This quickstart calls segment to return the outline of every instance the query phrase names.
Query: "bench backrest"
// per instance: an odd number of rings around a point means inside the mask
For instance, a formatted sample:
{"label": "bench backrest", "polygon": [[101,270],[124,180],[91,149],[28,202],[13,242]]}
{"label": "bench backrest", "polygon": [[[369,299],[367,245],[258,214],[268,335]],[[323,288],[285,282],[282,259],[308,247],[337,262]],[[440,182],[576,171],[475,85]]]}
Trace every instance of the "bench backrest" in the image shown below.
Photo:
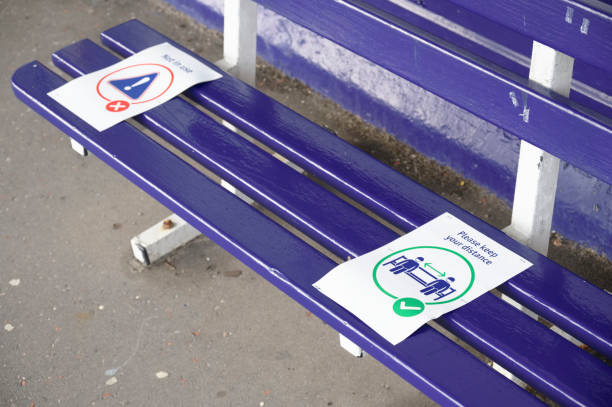
{"label": "bench backrest", "polygon": [[[376,63],[394,73],[432,92],[513,134],[582,169],[607,183],[612,184],[612,142],[612,120],[606,115],[542,88],[529,83],[528,78],[497,65],[427,32],[405,19],[387,12],[384,7],[397,6],[398,1],[371,0],[367,1],[336,1],[314,0],[307,2],[296,0],[257,0],[260,4]],[[612,21],[608,14],[581,6],[580,13],[588,12],[593,21],[588,39],[589,47],[606,51],[611,45],[606,39],[612,38]],[[537,7],[530,16],[531,25],[553,23],[543,8]],[[579,58],[589,53],[583,52],[582,41],[571,42],[567,51],[582,50],[573,56]],[[523,33],[535,36],[535,40],[547,41],[548,37],[534,29]],[[471,7],[485,14],[484,2],[473,2],[484,4],[479,9],[475,3]],[[588,61],[605,67],[605,63],[591,57]],[[559,9],[565,2],[551,0],[545,3],[556,4]],[[527,2],[517,2],[518,10],[525,10]],[[508,23],[511,29],[516,25]],[[605,112],[605,106],[599,110]]]}
{"label": "bench backrest", "polygon": [[[454,2],[450,0],[419,1],[415,0],[368,0],[369,4],[403,19],[411,24],[522,77],[528,77],[533,41],[538,41],[575,58],[571,99],[591,109],[608,116],[612,116],[612,80],[608,67],[599,56],[608,53],[609,43],[603,39],[612,34],[609,22],[612,7],[600,3],[607,12],[604,16],[600,11],[578,7],[565,1],[556,0],[539,2],[531,9],[525,6],[524,2],[487,2],[484,8],[482,2]],[[588,43],[589,49],[599,49],[593,54],[584,52],[584,42]],[[550,14],[538,12],[543,5],[549,9],[556,8]],[[584,21],[591,21],[598,17],[597,29]],[[550,28],[552,35],[547,31],[543,35],[539,35],[542,26]],[[518,30],[515,23],[518,18],[522,24]],[[504,13],[499,10],[504,7],[511,9]],[[517,18],[507,18],[507,13]],[[597,56],[597,61],[593,61],[593,56]]]}
{"label": "bench backrest", "polygon": [[[456,5],[480,15],[500,25],[505,26],[528,37],[565,53],[594,66],[609,71],[612,58],[612,44],[610,40],[612,33],[612,6],[599,1],[553,0],[532,1],[528,0],[459,0],[439,1],[427,2],[437,7],[438,13],[451,9],[448,3]],[[495,31],[490,33],[495,36]]]}

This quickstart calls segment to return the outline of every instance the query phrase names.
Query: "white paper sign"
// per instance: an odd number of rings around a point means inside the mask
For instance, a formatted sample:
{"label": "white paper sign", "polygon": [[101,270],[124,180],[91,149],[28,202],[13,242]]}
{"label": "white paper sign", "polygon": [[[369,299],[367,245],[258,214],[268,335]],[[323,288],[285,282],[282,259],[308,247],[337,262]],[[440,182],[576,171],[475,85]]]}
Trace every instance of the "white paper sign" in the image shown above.
{"label": "white paper sign", "polygon": [[431,221],[394,241],[371,252],[342,264],[333,269],[313,285],[317,289],[352,313],[394,345],[402,341],[424,324],[473,300],[530,267],[531,263],[497,243],[448,213],[444,213]]}
{"label": "white paper sign", "polygon": [[163,43],[148,48],[104,69],[93,72],[75,79],[48,93],[48,95],[99,131],[102,131],[122,121],[151,109],[169,100],[195,84],[220,78],[223,76],[186,53],[167,43]]}

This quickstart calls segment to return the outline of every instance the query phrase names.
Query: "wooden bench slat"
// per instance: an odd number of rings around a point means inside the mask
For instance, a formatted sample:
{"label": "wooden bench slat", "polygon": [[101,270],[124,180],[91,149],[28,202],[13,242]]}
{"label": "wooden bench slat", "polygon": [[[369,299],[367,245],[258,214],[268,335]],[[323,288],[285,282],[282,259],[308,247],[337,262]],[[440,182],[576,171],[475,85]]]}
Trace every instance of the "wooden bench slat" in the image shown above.
{"label": "wooden bench slat", "polygon": [[[175,99],[140,116],[142,123],[224,178],[231,177],[237,187],[252,192],[251,197],[274,197],[277,207],[269,207],[287,220],[309,218],[308,223],[293,223],[303,231],[313,228],[328,237],[321,244],[336,242],[349,250],[352,255],[364,253],[383,244],[397,236],[380,224],[376,228],[369,224],[372,220],[275,159],[213,121],[196,108],[179,99]],[[612,397],[612,370],[549,330],[488,293],[472,304],[438,320],[448,329],[491,357],[536,388],[559,402],[568,403],[573,399],[589,404]],[[87,39],[54,53],[54,62],[67,72],[79,75],[97,70],[117,62],[116,58]],[[592,382],[608,377],[611,386],[604,385],[595,391],[591,390]],[[303,206],[299,200],[313,193],[313,199],[308,199]],[[368,227],[356,231],[355,225],[363,225]],[[287,184],[292,182],[295,192]],[[559,353],[566,356],[562,359],[558,358]],[[293,191],[301,196],[293,196]]]}
{"label": "wooden bench slat", "polygon": [[[535,264],[534,269],[523,273],[501,286],[501,290],[606,355],[612,356],[612,297],[562,268],[553,262],[516,242],[498,230],[470,215],[425,188],[390,169],[366,154],[274,101],[260,92],[229,76],[225,76],[217,81],[192,88],[187,94],[209,109],[321,178],[371,210],[407,231],[427,222],[442,212],[448,211]],[[102,33],[102,41],[120,54],[128,55],[155,44],[171,40],[134,19]]]}
{"label": "wooden bench slat", "polygon": [[[428,1],[419,5],[413,0],[364,0],[369,4],[437,37],[525,78],[528,76],[533,43],[533,38],[513,30],[462,7],[445,0]],[[612,78],[607,67],[603,68],[591,65],[575,56],[573,74],[573,83],[570,99],[605,116],[612,117]],[[457,29],[448,25],[457,24]]]}
{"label": "wooden bench slat", "polygon": [[[422,33],[416,34],[408,24],[387,14],[383,16],[377,11],[358,7],[346,0],[331,1],[323,0],[312,0],[305,3],[299,0],[257,0],[264,6],[370,60],[404,78],[570,163],[612,185],[612,172],[609,168],[612,144],[607,142],[612,136],[612,120],[594,112],[585,112],[582,107],[565,98],[542,89],[542,94],[530,88],[527,79],[508,72],[503,72],[484,61],[473,61],[452,45],[444,48],[433,42]],[[515,107],[511,100],[510,92],[514,93],[520,105]],[[339,31],[339,20],[348,20]],[[596,150],[586,146],[593,145],[602,146]]]}
{"label": "wooden bench slat", "polygon": [[[371,251],[381,245],[362,238],[349,247],[342,243],[356,236],[376,235],[379,242],[391,242],[397,235],[360,211],[290,168],[279,160],[274,158],[181,99],[175,98],[152,110],[136,117],[143,125],[149,127],[166,140],[255,200],[343,259]],[[120,60],[87,38],[53,53],[52,58],[56,66],[73,76],[78,76],[95,71],[116,63]],[[345,222],[347,218],[359,218],[361,222]],[[326,218],[326,223],[317,222],[322,217]]]}
{"label": "wooden bench slat", "polygon": [[17,70],[12,79],[13,90],[18,98],[135,184],[192,224],[240,260],[318,316],[441,405],[508,406],[534,406],[542,404],[517,386],[495,373],[471,355],[426,325],[419,332],[397,346],[390,345],[349,313],[314,289],[311,284],[333,267],[334,263],[246,204],[229,193],[127,123],[121,123],[103,132],[98,132],[47,96],[48,92],[66,82],[35,60]]}
{"label": "wooden bench slat", "polygon": [[449,0],[452,2],[507,27],[527,35],[535,40],[567,54],[609,71],[612,58],[612,6],[598,1],[563,0],[541,0],[537,1],[527,0]]}

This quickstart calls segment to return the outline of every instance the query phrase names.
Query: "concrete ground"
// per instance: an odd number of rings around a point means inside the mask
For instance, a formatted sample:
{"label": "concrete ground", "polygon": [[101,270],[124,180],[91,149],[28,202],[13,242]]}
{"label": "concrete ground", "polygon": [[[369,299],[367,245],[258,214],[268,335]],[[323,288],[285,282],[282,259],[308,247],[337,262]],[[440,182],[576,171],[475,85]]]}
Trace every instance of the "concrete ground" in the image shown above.
{"label": "concrete ground", "polygon": [[[51,67],[50,53],[83,37],[97,41],[99,32],[135,16],[211,60],[221,58],[221,35],[197,24],[159,0],[126,1],[64,0],[60,1],[0,0],[0,77],[0,199],[0,406],[95,405],[122,406],[428,406],[434,403],[372,358],[355,359],[339,348],[337,333],[203,236],[146,270],[133,262],[128,240],[170,212],[93,156],[82,158],[71,150],[66,136],[15,99],[9,86],[11,73],[19,66],[36,58]],[[499,227],[509,222],[509,208],[495,196],[398,142],[262,62],[258,66],[258,87],[463,207]],[[608,289],[612,288],[612,262],[555,235],[552,239],[552,257],[575,271],[586,270],[586,277]]]}
{"label": "concrete ground", "polygon": [[[337,333],[203,236],[170,256],[167,261],[143,271],[132,262],[129,239],[168,214],[167,210],[93,156],[82,158],[72,151],[65,135],[16,100],[9,86],[11,73],[21,65],[36,58],[50,67],[50,52],[86,36],[97,41],[99,32],[135,16],[214,60],[220,56],[220,36],[200,28],[159,1],[4,1],[0,1],[0,46],[2,50],[0,100],[0,321],[0,406],[124,406],[379,406],[434,405],[430,400],[372,358],[354,359],[339,347]],[[167,372],[167,378],[157,378],[158,372]]]}

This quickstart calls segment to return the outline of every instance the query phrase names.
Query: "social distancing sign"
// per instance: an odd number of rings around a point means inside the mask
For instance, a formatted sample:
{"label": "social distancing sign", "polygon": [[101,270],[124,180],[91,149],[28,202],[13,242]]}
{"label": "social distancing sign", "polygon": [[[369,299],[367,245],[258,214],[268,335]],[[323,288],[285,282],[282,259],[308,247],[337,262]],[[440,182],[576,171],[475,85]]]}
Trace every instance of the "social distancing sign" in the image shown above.
{"label": "social distancing sign", "polygon": [[448,213],[444,213],[431,221],[394,241],[371,252],[337,266],[313,285],[317,289],[348,310],[393,344],[399,343],[427,322],[464,305],[530,267],[532,264]]}
{"label": "social distancing sign", "polygon": [[181,93],[193,85],[217,79],[223,76],[191,56],[168,43],[163,43],[151,47],[108,67],[75,79],[48,93],[48,95],[99,131],[102,131],[122,121],[160,105]]}

